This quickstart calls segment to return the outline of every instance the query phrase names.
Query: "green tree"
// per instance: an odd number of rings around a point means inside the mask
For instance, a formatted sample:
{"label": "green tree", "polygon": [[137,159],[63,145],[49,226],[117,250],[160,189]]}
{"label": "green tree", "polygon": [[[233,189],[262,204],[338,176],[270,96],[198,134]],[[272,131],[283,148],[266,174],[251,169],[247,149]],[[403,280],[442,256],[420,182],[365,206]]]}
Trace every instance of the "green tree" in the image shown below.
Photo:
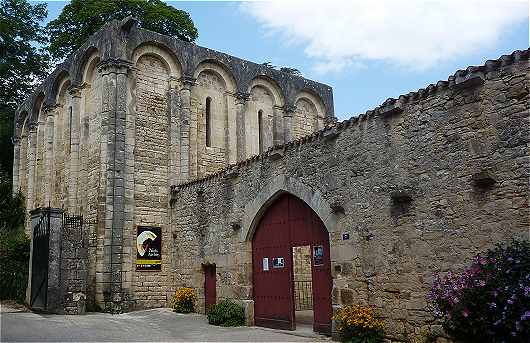
{"label": "green tree", "polygon": [[24,224],[25,209],[24,200],[22,193],[12,194],[12,187],[11,178],[4,173],[0,172],[0,232],[11,232],[22,228]]}
{"label": "green tree", "polygon": [[47,28],[49,30],[50,38],[49,52],[54,58],[59,60],[66,57],[82,45],[88,37],[100,29],[105,23],[115,19],[122,19],[128,16],[132,16],[138,19],[141,27],[150,30],[166,35],[174,36],[185,41],[193,41],[197,38],[198,33],[188,13],[168,5],[160,0],[73,0],[64,7],[60,15],[54,20],[48,23]]}
{"label": "green tree", "polygon": [[12,170],[13,148],[11,142],[14,125],[14,114],[17,105],[46,74],[48,66],[48,56],[40,46],[48,42],[43,28],[39,23],[46,18],[47,14],[46,4],[30,4],[25,0],[0,0],[0,152],[0,170],[10,175]]}
{"label": "green tree", "polygon": [[24,222],[25,216],[24,199],[20,193],[13,195],[12,192],[11,178],[0,171],[0,300],[8,299],[12,299],[22,303],[25,297],[25,290],[27,283],[30,246],[29,240],[24,231]]}

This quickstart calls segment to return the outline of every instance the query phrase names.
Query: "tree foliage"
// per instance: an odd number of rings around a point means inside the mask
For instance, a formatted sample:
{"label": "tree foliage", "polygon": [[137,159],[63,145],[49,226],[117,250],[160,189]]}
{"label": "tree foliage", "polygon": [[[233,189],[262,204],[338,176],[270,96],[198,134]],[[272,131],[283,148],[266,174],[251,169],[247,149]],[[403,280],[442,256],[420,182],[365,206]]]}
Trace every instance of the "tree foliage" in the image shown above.
{"label": "tree foliage", "polygon": [[281,67],[280,70],[281,71],[285,73],[292,74],[290,75],[300,76],[302,75],[300,71],[301,70],[295,69],[297,68],[285,67]]}
{"label": "tree foliage", "polygon": [[28,237],[25,235],[23,226],[25,217],[24,199],[20,193],[12,195],[11,179],[0,171],[0,300],[8,299],[12,299],[22,303],[25,297],[25,292],[27,281],[30,246]]}
{"label": "tree foliage", "polygon": [[296,76],[302,76],[302,73],[297,68],[287,67],[278,67],[274,65],[269,61],[265,62],[260,64],[266,67],[273,69],[277,69],[282,72],[285,73]]}
{"label": "tree foliage", "polygon": [[0,0],[0,102],[5,104],[9,102],[19,102],[32,88],[35,83],[45,76],[48,65],[47,55],[36,46],[47,44],[47,37],[39,22],[45,19],[47,15],[46,4],[31,5],[26,0]]}
{"label": "tree foliage", "polygon": [[66,57],[82,45],[88,37],[96,32],[106,23],[114,19],[122,19],[128,16],[132,16],[139,20],[139,24],[142,28],[150,30],[166,35],[174,36],[185,41],[193,41],[197,38],[198,33],[188,13],[168,5],[160,0],[73,0],[63,8],[62,13],[54,20],[48,23],[47,27],[50,35],[49,51],[54,58],[61,59]]}
{"label": "tree foliage", "polygon": [[13,150],[11,142],[14,124],[14,115],[17,103],[21,102],[26,94],[30,93],[35,84],[43,79],[47,71],[49,59],[44,49],[38,47],[48,42],[43,28],[39,22],[45,19],[47,15],[46,4],[30,4],[25,0],[0,0],[0,149],[2,153],[0,159],[0,171],[10,174],[12,168]]}
{"label": "tree foliage", "polygon": [[16,230],[23,227],[25,214],[24,199],[20,193],[13,194],[11,180],[8,176],[1,172],[0,173],[0,232],[4,232]]}

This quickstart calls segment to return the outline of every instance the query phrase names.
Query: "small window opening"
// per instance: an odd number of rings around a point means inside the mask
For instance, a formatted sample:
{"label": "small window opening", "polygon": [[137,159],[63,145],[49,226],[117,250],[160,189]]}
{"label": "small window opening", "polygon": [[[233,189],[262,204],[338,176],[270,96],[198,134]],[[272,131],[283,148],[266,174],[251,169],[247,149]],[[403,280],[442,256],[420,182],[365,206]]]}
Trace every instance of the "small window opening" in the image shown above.
{"label": "small window opening", "polygon": [[263,151],[263,112],[264,111],[260,110],[258,112],[258,132],[259,150],[260,155]]}
{"label": "small window opening", "polygon": [[206,101],[206,113],[205,117],[206,127],[206,146],[209,147],[211,146],[211,98],[207,96]]}

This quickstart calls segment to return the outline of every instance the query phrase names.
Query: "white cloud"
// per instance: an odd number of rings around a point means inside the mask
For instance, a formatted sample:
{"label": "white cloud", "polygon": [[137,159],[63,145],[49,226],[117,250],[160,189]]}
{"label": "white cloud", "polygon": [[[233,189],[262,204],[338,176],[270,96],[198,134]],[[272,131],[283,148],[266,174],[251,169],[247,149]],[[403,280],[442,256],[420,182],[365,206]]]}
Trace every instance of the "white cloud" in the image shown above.
{"label": "white cloud", "polygon": [[241,5],[243,11],[251,15],[271,33],[290,44],[299,44],[304,47],[305,54],[315,60],[314,69],[319,72],[337,72],[346,67],[362,67],[366,61],[379,60],[413,69],[426,69],[441,63],[494,45],[510,27],[528,18],[528,0],[443,0],[431,1],[365,0],[361,1],[351,0],[285,0],[273,1],[248,2]]}

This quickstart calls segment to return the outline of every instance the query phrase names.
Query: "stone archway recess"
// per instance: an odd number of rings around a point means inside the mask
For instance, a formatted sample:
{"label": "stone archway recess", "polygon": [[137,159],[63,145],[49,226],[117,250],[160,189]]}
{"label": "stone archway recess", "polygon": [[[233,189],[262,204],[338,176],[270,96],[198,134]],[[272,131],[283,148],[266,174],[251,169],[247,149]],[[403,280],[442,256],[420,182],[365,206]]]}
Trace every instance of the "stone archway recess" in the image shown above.
{"label": "stone archway recess", "polygon": [[[294,246],[308,245],[313,249],[319,246],[323,252],[323,264],[316,264],[313,252],[311,265],[313,282],[314,321],[313,326],[315,331],[330,334],[332,309],[331,298],[332,285],[329,234],[328,228],[336,226],[336,221],[327,202],[319,194],[296,179],[280,176],[262,190],[246,208],[241,237],[242,241],[252,242],[254,302],[254,317],[256,325],[285,329],[295,329],[295,322],[293,296],[293,287],[292,250]],[[283,255],[285,262],[285,268],[273,269],[273,258]],[[270,234],[264,235],[264,230]],[[266,283],[271,285],[263,287]]]}
{"label": "stone archway recess", "polygon": [[251,241],[255,230],[261,218],[269,206],[280,196],[284,193],[290,193],[305,202],[318,216],[325,226],[328,232],[335,231],[337,220],[336,215],[332,212],[330,204],[322,196],[319,192],[304,184],[296,178],[282,175],[276,177],[264,187],[260,191],[255,197],[254,200],[246,205],[244,211],[244,215],[242,219],[242,229],[240,233],[240,242]]}

